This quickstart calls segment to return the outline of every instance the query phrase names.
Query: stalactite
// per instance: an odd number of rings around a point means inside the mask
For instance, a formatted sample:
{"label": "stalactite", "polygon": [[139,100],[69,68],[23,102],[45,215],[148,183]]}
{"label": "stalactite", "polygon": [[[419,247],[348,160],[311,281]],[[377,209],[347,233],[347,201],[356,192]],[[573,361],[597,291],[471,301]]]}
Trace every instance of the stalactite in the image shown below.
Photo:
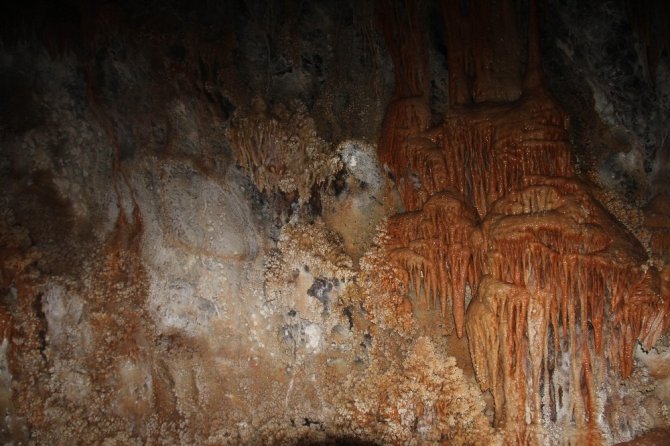
{"label": "stalactite", "polygon": [[430,83],[426,31],[421,24],[423,17],[422,2],[388,1],[378,1],[376,9],[380,24],[380,28],[388,45],[388,49],[394,63],[395,85],[395,97],[400,98],[425,96],[430,90]]}
{"label": "stalactite", "polygon": [[[625,378],[631,375],[633,363],[632,352],[638,340],[648,349],[660,334],[663,324],[663,303],[653,285],[651,272],[644,272],[639,260],[643,249],[631,250],[629,240],[622,238],[613,221],[597,211],[599,207],[575,180],[546,180],[564,187],[532,185],[508,194],[496,203],[482,224],[486,263],[480,267],[486,275],[468,311],[466,324],[473,362],[482,390],[492,389],[500,422],[517,423],[520,419],[517,413],[533,413],[533,423],[541,422],[542,401],[550,401],[549,389],[553,384],[545,380],[541,399],[526,400],[524,395],[540,395],[540,377],[548,377],[549,351],[553,346],[554,362],[563,354],[569,354],[571,366],[568,401],[575,421],[593,423],[596,404],[594,377],[603,366],[616,371]],[[507,358],[522,342],[527,342],[525,353],[512,365]],[[510,305],[525,309],[523,313],[506,310]],[[503,377],[502,381],[492,382],[491,375]],[[509,390],[512,383],[523,391]],[[550,407],[547,411],[556,412],[558,407]],[[505,323],[515,327],[514,333]]]}
{"label": "stalactite", "polygon": [[[514,69],[521,59],[513,54],[513,45],[497,48],[490,40],[494,29],[506,30],[512,41],[519,36],[511,17],[494,18],[481,1],[460,2],[447,0],[444,4],[450,72],[450,91],[452,106],[442,124],[429,130],[430,112],[424,97],[399,97],[389,105],[379,147],[380,158],[392,172],[407,211],[389,219],[387,246],[389,258],[403,274],[404,291],[421,305],[439,309],[460,338],[466,331],[475,373],[482,391],[490,390],[494,400],[496,422],[510,431],[511,443],[532,444],[529,426],[552,422],[573,424],[596,439],[599,405],[597,391],[609,369],[629,378],[633,365],[633,350],[638,341],[648,350],[667,325],[667,276],[648,266],[645,250],[592,196],[588,185],[576,179],[568,135],[569,118],[543,87],[535,0],[530,2],[528,57],[525,78],[516,75]],[[489,71],[497,57],[511,57],[511,63],[502,64],[497,77]],[[488,23],[492,28],[478,36],[473,27],[478,23]],[[469,286],[474,297],[466,310],[466,290]],[[399,43],[386,37],[390,48]],[[420,71],[424,61],[419,60],[414,69]],[[407,60],[394,57],[395,65]],[[412,71],[409,66],[395,71]]]}
{"label": "stalactite", "polygon": [[[453,189],[447,189],[431,196],[420,211],[402,213],[390,218],[388,229],[390,238],[391,258],[407,271],[417,298],[429,306],[438,304],[447,319],[452,318],[459,337],[463,335],[464,323],[466,283],[470,282],[474,286],[474,273],[471,268],[473,259],[470,241],[476,224],[476,216],[474,210],[465,204],[461,195]],[[423,296],[420,289],[424,290]]]}
{"label": "stalactite", "polygon": [[[459,337],[466,327],[473,361],[482,390],[491,389],[495,402],[497,421],[509,427],[544,423],[548,414],[568,411],[568,419],[585,429],[594,429],[598,404],[596,390],[607,366],[625,378],[632,373],[632,352],[638,341],[649,349],[664,329],[666,309],[653,282],[655,271],[643,271],[645,254],[638,242],[617,225],[607,211],[592,198],[586,185],[573,178],[569,148],[561,132],[546,131],[548,142],[541,143],[542,130],[520,123],[535,150],[521,150],[515,170],[503,155],[517,149],[506,141],[524,141],[524,132],[508,138],[487,120],[468,126],[469,121],[446,121],[452,129],[443,139],[444,161],[433,164],[431,169],[421,167],[425,153],[436,149],[428,144],[404,144],[407,163],[418,176],[422,189],[403,194],[410,212],[395,216],[388,222],[392,257],[407,273],[407,290],[411,282],[417,301],[432,308],[439,305],[446,317],[452,319]],[[549,369],[558,367],[565,356],[570,366],[568,384],[559,403]],[[465,284],[477,293],[465,316]],[[563,123],[562,119],[553,120],[554,129]],[[445,184],[449,186],[441,191],[432,190]],[[555,147],[554,156],[546,153]]]}
{"label": "stalactite", "polygon": [[411,174],[412,145],[408,138],[417,135],[428,128],[431,118],[429,106],[423,98],[405,98],[395,100],[389,105],[382,126],[382,134],[378,148],[378,152],[381,163],[392,170],[398,181],[398,187],[409,210],[414,209],[414,204],[418,201],[415,197],[417,188]]}
{"label": "stalactite", "polygon": [[307,116],[305,106],[297,100],[288,105],[278,104],[269,112],[266,105],[259,97],[253,101],[254,113],[249,116],[238,113],[234,115],[227,130],[227,134],[235,160],[248,174],[260,190],[266,192],[282,192],[288,194],[297,194],[300,202],[308,202],[314,185],[321,185],[329,182],[342,166],[338,156],[334,155],[327,143],[318,136],[312,119]]}
{"label": "stalactite", "polygon": [[[432,260],[428,275],[436,278],[431,284],[439,283],[436,288],[426,287],[426,293],[445,307],[447,302],[451,302],[451,315],[459,337],[463,334],[465,291],[467,284],[474,290],[481,266],[471,262],[480,255],[472,248],[471,236],[477,220],[486,215],[493,202],[510,191],[523,186],[527,177],[534,175],[548,175],[571,176],[573,172],[566,132],[566,118],[555,108],[538,106],[534,101],[526,101],[511,107],[495,107],[483,110],[477,114],[470,112],[451,113],[438,132],[425,130],[421,124],[429,121],[412,119],[415,115],[404,116],[400,121],[414,123],[409,126],[389,128],[393,140],[400,141],[395,145],[387,139],[381,149],[386,161],[396,176],[399,189],[407,209],[412,212],[391,219],[389,233],[396,247],[407,247],[416,239],[437,240],[431,253],[421,252],[423,256]],[[517,117],[512,123],[508,122],[510,114]],[[394,107],[390,107],[391,116],[395,116]],[[411,137],[411,127],[417,136]],[[417,295],[420,287],[414,284]]]}
{"label": "stalactite", "polygon": [[[379,144],[379,156],[382,163],[387,165],[401,178],[405,176],[406,158],[402,150],[398,150],[409,136],[415,136],[429,127],[431,115],[429,104],[430,82],[425,28],[421,24],[422,2],[378,1],[376,10],[381,31],[387,43],[388,49],[394,64],[395,84],[394,96],[387,109],[382,127],[382,134]],[[410,182],[401,186],[401,189],[413,190]]]}
{"label": "stalactite", "polygon": [[420,209],[430,196],[449,187],[455,188],[476,208],[480,217],[486,215],[489,205],[509,191],[520,187],[526,176],[537,175],[568,177],[574,176],[571,152],[567,137],[568,119],[561,109],[543,103],[539,100],[525,100],[515,104],[451,112],[442,126],[435,130],[425,131],[431,117],[421,101],[407,99],[389,106],[380,143],[380,157],[394,174],[406,206],[410,210]]}

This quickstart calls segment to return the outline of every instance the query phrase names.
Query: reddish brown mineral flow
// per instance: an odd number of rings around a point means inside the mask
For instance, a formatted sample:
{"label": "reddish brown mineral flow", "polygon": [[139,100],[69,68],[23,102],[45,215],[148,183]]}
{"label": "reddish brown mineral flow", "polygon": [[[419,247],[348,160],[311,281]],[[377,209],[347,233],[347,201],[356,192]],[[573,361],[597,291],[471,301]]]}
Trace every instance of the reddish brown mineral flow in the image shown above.
{"label": "reddish brown mineral flow", "polygon": [[[568,400],[567,412],[579,425],[585,420],[592,421],[595,409],[595,382],[610,368],[627,378],[632,370],[632,350],[639,340],[647,350],[663,329],[662,301],[652,283],[652,273],[641,268],[645,251],[620,229],[586,191],[586,187],[575,179],[527,177],[527,187],[511,192],[496,202],[482,224],[484,260],[480,267],[485,278],[468,310],[467,327],[473,361],[482,389],[492,389],[500,422],[523,420],[527,407],[531,408],[534,422],[562,410]],[[569,397],[557,402],[558,386],[549,375],[567,359],[570,366],[569,391]],[[524,402],[525,394],[506,391],[506,382],[524,383],[533,401]],[[515,364],[506,363],[513,352],[516,356]],[[491,330],[490,320],[494,320],[498,330]]]}
{"label": "reddish brown mineral flow", "polygon": [[[405,39],[399,38],[403,22],[395,15],[380,15],[396,69],[396,96],[388,108],[379,149],[380,158],[394,176],[407,211],[389,219],[389,258],[404,270],[405,290],[421,304],[438,309],[461,337],[466,331],[473,364],[481,389],[493,394],[497,422],[523,434],[525,425],[551,421],[593,428],[598,411],[596,391],[610,369],[627,378],[632,370],[632,352],[638,340],[648,350],[664,328],[666,309],[659,294],[659,272],[646,266],[646,252],[589,193],[589,187],[575,178],[568,135],[569,119],[542,86],[535,6],[531,1],[527,71],[522,80],[517,9],[512,1],[498,2],[499,11],[487,7],[487,1],[462,2],[445,0],[445,8],[452,108],[441,125],[429,129],[430,109],[421,81],[426,63],[415,11],[410,11],[412,33]],[[466,312],[467,290],[474,296]]]}

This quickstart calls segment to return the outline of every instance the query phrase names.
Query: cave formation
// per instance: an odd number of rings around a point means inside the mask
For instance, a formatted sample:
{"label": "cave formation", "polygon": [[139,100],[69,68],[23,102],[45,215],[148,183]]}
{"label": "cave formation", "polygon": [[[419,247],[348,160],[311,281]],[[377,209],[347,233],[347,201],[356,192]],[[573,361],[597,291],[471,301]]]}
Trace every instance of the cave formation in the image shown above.
{"label": "cave formation", "polygon": [[5,9],[0,54],[0,101],[2,200],[0,210],[0,402],[5,413],[0,436],[6,444],[625,444],[668,444],[670,429],[670,145],[665,123],[670,112],[667,5],[652,1],[635,8],[623,0],[585,6],[576,1],[382,0],[375,2],[290,2],[238,1],[142,5],[124,1],[31,3]]}
{"label": "cave formation", "polygon": [[[520,32],[514,21],[515,2],[469,2],[467,16],[462,3],[446,1],[445,6],[451,108],[441,125],[431,128],[421,27],[413,22],[414,14],[384,16],[385,35],[396,67],[396,88],[383,125],[380,156],[395,175],[407,211],[389,219],[389,255],[404,271],[404,286],[427,305],[438,304],[445,317],[452,320],[458,338],[466,332],[479,387],[492,392],[498,423],[518,431],[516,441],[526,442],[525,425],[542,423],[543,418],[595,429],[596,389],[610,370],[627,379],[632,371],[632,354],[637,341],[648,351],[664,329],[668,309],[658,288],[659,272],[645,267],[645,252],[589,194],[587,186],[575,178],[568,135],[569,118],[543,86],[536,5],[530,1],[526,68],[521,76]],[[566,376],[559,378],[557,369],[563,360],[571,367]],[[466,310],[466,285],[474,296]]]}

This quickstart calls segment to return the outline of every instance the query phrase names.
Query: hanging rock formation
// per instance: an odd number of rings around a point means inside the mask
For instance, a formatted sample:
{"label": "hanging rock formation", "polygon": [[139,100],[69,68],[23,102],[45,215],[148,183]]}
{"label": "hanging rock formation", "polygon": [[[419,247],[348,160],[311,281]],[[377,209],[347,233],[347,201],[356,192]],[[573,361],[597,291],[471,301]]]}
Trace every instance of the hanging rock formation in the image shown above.
{"label": "hanging rock formation", "polygon": [[[569,118],[542,85],[535,5],[531,0],[525,77],[521,73],[520,17],[512,2],[500,2],[501,15],[481,2],[444,1],[449,56],[451,108],[443,122],[433,128],[426,90],[420,88],[425,66],[414,9],[406,13],[412,26],[399,20],[399,5],[393,16],[380,15],[396,69],[396,95],[387,112],[379,149],[380,157],[395,178],[407,211],[388,220],[389,259],[400,268],[405,291],[424,307],[437,309],[460,338],[466,333],[477,380],[482,390],[492,392],[497,425],[507,427],[510,443],[533,443],[526,425],[557,424],[580,427],[597,441],[598,420],[603,408],[598,391],[612,372],[627,379],[633,368],[633,350],[639,341],[648,351],[667,325],[667,287],[662,289],[658,271],[649,266],[644,248],[590,195],[589,186],[576,178],[568,135]],[[399,56],[401,49],[414,53],[415,59]],[[404,27],[413,29],[409,36],[395,31]],[[655,246],[664,251],[664,241],[656,237]]]}
{"label": "hanging rock formation", "polygon": [[[627,378],[632,372],[632,351],[639,340],[647,351],[663,329],[665,309],[656,283],[657,276],[652,270],[643,268],[644,253],[630,237],[618,228],[577,180],[527,176],[528,186],[497,201],[481,226],[483,237],[482,273],[485,278],[479,285],[478,293],[468,310],[467,323],[469,342],[477,376],[483,389],[492,389],[499,421],[523,422],[529,413],[537,424],[543,419],[568,423],[573,418],[579,426],[584,420],[595,422],[598,386],[612,369]],[[566,384],[560,383],[552,376],[562,363],[569,363],[570,371]],[[524,384],[523,391],[509,389],[509,383]]]}

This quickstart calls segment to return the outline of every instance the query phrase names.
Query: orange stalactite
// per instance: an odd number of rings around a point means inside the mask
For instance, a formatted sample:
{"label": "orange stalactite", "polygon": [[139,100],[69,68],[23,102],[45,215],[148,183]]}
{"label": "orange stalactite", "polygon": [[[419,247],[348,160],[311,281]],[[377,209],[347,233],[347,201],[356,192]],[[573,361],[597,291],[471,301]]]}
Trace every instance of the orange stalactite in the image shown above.
{"label": "orange stalactite", "polygon": [[568,119],[560,109],[531,99],[514,104],[452,111],[439,129],[426,131],[430,118],[429,113],[418,100],[403,100],[390,105],[385,121],[380,146],[380,158],[396,176],[406,208],[410,210],[420,209],[430,196],[447,188],[455,188],[476,208],[480,217],[486,215],[489,205],[509,191],[520,187],[524,178],[530,175],[569,177],[574,175],[571,151],[567,135]]}
{"label": "orange stalactite", "polygon": [[[393,218],[389,226],[392,244],[407,247],[417,238],[441,240],[431,255],[421,253],[431,259],[438,272],[428,271],[429,277],[437,277],[438,288],[425,287],[426,293],[431,294],[444,306],[447,301],[451,301],[451,312],[459,337],[463,334],[465,296],[466,288],[475,289],[481,266],[472,261],[481,257],[472,247],[471,237],[477,220],[487,215],[489,207],[500,197],[524,184],[525,178],[530,175],[554,175],[569,176],[573,174],[565,126],[566,119],[555,109],[537,106],[533,101],[527,101],[515,106],[484,108],[477,114],[467,111],[452,114],[445,122],[437,136],[435,131],[424,131],[422,126],[414,125],[417,136],[405,136],[394,151],[387,151],[386,162],[396,175],[400,192],[407,209],[412,212]],[[390,130],[396,138],[399,133],[407,133],[407,127]],[[515,116],[514,126],[505,121],[507,116]],[[548,135],[545,140],[541,140],[542,130]],[[510,163],[509,160],[519,158],[519,162]],[[553,160],[547,153],[555,153]]]}
{"label": "orange stalactite", "polygon": [[[403,213],[390,218],[388,230],[390,238],[388,247],[396,247],[391,252],[391,257],[401,266],[407,270],[412,281],[417,298],[421,299],[420,290],[423,283],[423,302],[433,305],[438,304],[447,318],[451,313],[459,337],[463,335],[464,324],[466,284],[473,274],[471,267],[472,257],[470,246],[476,218],[474,211],[465,204],[461,195],[452,188],[432,195],[420,211]],[[418,276],[411,271],[422,271]],[[450,301],[452,308],[447,308]]]}
{"label": "orange stalactite", "polygon": [[414,189],[411,179],[407,178],[410,157],[403,148],[409,137],[418,135],[429,127],[431,120],[431,113],[429,104],[430,88],[430,81],[425,29],[422,25],[422,14],[421,2],[380,1],[377,4],[377,14],[381,31],[387,43],[388,49],[394,64],[395,88],[393,99],[387,108],[382,127],[382,133],[379,144],[379,157],[382,164],[386,164],[400,180],[401,193],[409,195],[411,204],[418,200],[412,195]]}
{"label": "orange stalactite", "polygon": [[[644,272],[639,260],[643,248],[632,249],[628,240],[610,227],[616,226],[576,181],[551,179],[545,181],[562,187],[540,186],[541,178],[534,178],[530,186],[510,193],[496,203],[482,224],[486,264],[481,266],[486,277],[468,311],[466,322],[472,357],[482,390],[489,389],[489,375],[502,368],[503,379],[493,396],[511,398],[506,382],[529,383],[531,394],[538,394],[540,376],[548,377],[549,350],[552,346],[554,367],[558,366],[559,354],[569,354],[571,371],[569,377],[571,411],[578,424],[583,420],[592,422],[596,405],[594,381],[598,369],[605,366],[605,361],[625,378],[632,373],[634,347],[639,340],[648,348],[660,334],[664,315],[662,301],[653,286],[651,273]],[[500,307],[508,299],[521,299],[529,312],[515,317],[514,326],[522,332],[515,334],[517,344],[528,339],[527,354],[520,359],[532,376],[520,376],[508,367],[505,357],[509,354],[501,340],[491,344],[490,324],[482,324],[482,312],[492,313],[502,323],[504,316]],[[541,406],[538,401],[520,400],[533,415],[535,421],[539,420]],[[513,422],[507,401],[504,422]],[[485,361],[479,356],[483,354],[491,356]],[[545,380],[545,392],[549,383]]]}
{"label": "orange stalactite", "polygon": [[[502,2],[506,16],[497,17],[479,1],[444,1],[449,53],[451,108],[442,124],[429,130],[430,110],[426,98],[405,93],[412,89],[396,87],[396,98],[388,107],[379,147],[380,159],[393,174],[407,211],[389,218],[387,248],[402,277],[406,294],[413,291],[417,304],[440,309],[459,337],[467,334],[473,367],[482,391],[490,390],[494,399],[496,424],[507,426],[519,442],[529,443],[528,423],[538,425],[547,420],[575,424],[594,435],[599,404],[596,390],[610,369],[627,378],[632,374],[634,346],[639,342],[648,350],[668,324],[670,271],[662,275],[648,265],[645,250],[590,193],[588,185],[576,179],[568,133],[570,119],[543,87],[535,1],[530,2],[528,55],[525,79],[514,71],[521,60],[513,45],[518,36],[512,2]],[[495,47],[492,29],[506,30],[512,41],[507,47]],[[423,58],[413,67],[396,67],[396,72],[422,72]],[[473,28],[487,22],[491,28],[478,35]],[[509,58],[496,75],[494,61]],[[399,44],[397,36],[388,40],[389,47]],[[410,59],[393,56],[395,65]],[[473,297],[466,309],[467,290]],[[656,242],[662,251],[665,241]],[[395,80],[407,83],[407,76]]]}
{"label": "orange stalactite", "polygon": [[[400,182],[407,182],[407,193],[411,193],[413,185],[408,178],[409,163],[411,158],[407,153],[406,141],[409,137],[418,135],[429,127],[431,116],[430,109],[426,101],[422,98],[403,98],[392,101],[387,108],[386,114],[382,126],[382,133],[379,144],[378,152],[381,163],[389,167]],[[401,186],[401,193],[405,192]],[[414,203],[413,199],[408,203]]]}
{"label": "orange stalactite", "polygon": [[468,319],[473,322],[467,324],[467,331],[474,369],[482,391],[490,390],[493,395],[497,422],[524,421],[526,392],[520,392],[516,387],[523,382],[527,382],[526,370],[522,361],[526,345],[528,341],[521,336],[525,327],[527,306],[529,298],[522,289],[496,280],[487,275],[481,282],[479,288],[478,299],[473,301],[468,310]]}

